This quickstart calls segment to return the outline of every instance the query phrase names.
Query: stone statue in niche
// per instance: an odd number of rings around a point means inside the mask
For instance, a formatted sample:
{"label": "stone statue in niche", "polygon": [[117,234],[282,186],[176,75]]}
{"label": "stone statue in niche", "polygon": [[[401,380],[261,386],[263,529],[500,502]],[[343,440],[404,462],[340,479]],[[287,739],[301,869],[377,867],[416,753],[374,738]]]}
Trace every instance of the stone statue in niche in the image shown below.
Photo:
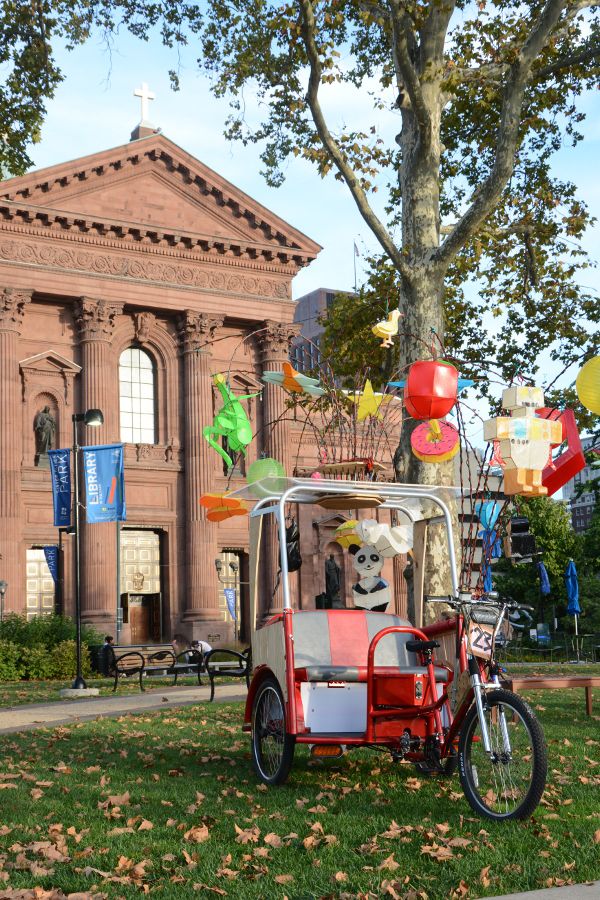
{"label": "stone statue in niche", "polygon": [[340,578],[341,570],[334,557],[331,553],[325,564],[325,572],[326,594],[330,602],[330,608],[342,608],[340,596]]}
{"label": "stone statue in niche", "polygon": [[38,467],[49,468],[48,451],[52,448],[56,426],[56,421],[50,410],[50,407],[46,405],[43,409],[36,414],[34,421],[34,426],[36,449],[36,458],[35,462]]}

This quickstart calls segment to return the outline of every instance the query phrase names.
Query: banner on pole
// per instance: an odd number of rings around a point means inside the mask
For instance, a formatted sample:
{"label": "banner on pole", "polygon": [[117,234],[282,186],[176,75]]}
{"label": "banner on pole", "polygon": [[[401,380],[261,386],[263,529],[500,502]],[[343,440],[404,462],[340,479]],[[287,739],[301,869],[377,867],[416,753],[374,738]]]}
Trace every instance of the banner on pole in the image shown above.
{"label": "banner on pole", "polygon": [[236,590],[233,588],[224,588],[224,592],[225,598],[229,612],[233,620],[236,620]]}
{"label": "banner on pole", "polygon": [[71,526],[71,480],[70,449],[50,449],[48,453],[51,475],[54,515],[54,527],[60,527]]}
{"label": "banner on pole", "polygon": [[82,448],[86,504],[86,522],[93,523],[124,521],[126,517],[124,482],[124,467],[123,444],[106,445],[86,447]]}
{"label": "banner on pole", "polygon": [[58,581],[58,547],[54,545],[50,545],[43,548],[46,561],[55,585]]}

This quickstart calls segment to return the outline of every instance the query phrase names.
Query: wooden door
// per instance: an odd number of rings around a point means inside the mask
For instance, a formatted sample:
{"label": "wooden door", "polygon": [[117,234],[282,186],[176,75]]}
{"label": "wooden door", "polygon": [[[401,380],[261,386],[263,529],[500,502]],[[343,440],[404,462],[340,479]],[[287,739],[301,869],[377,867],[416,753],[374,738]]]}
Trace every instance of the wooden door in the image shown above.
{"label": "wooden door", "polygon": [[142,644],[148,642],[150,635],[150,611],[148,607],[143,605],[130,606],[131,644]]}

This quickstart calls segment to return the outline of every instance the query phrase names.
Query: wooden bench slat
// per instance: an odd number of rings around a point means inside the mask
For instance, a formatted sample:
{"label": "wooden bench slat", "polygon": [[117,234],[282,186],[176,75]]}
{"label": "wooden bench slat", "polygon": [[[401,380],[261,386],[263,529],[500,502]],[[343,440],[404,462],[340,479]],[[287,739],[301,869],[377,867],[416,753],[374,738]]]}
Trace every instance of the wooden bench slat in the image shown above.
{"label": "wooden bench slat", "polygon": [[585,689],[586,705],[586,712],[588,716],[592,716],[593,688],[600,688],[600,676],[596,675],[547,675],[543,676],[513,676],[504,679],[504,683],[508,689],[517,692],[531,690],[545,690],[581,688]]}

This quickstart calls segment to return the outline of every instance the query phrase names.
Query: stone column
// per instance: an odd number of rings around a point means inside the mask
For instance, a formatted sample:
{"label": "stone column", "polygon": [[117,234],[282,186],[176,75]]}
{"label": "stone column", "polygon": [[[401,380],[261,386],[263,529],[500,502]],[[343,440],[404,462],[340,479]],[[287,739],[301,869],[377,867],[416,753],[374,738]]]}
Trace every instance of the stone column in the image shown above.
{"label": "stone column", "polygon": [[[287,395],[281,386],[266,382],[263,391],[263,416],[262,447],[266,454],[278,460],[283,465],[286,475],[292,476],[295,461],[292,457],[289,429],[289,422],[286,418],[286,403]],[[289,360],[290,341],[300,332],[301,326],[293,323],[284,323],[268,320],[264,324],[264,329],[257,336],[259,344],[262,371],[281,371],[283,363]],[[279,543],[274,520],[264,530],[262,551],[265,561],[264,570],[265,574],[264,589],[261,594],[264,607],[262,611],[264,617],[280,610],[283,602],[281,585],[273,597],[273,592],[279,568]],[[290,586],[293,604],[297,607],[298,575],[293,573],[290,577]]]}
{"label": "stone column", "polygon": [[184,454],[186,511],[185,524],[185,544],[186,550],[185,573],[186,604],[183,620],[194,638],[205,639],[215,628],[210,623],[222,623],[222,616],[218,606],[218,581],[215,565],[218,549],[216,525],[206,519],[206,510],[198,503],[202,494],[211,490],[215,472],[215,455],[202,436],[203,428],[213,421],[211,346],[216,329],[222,326],[224,318],[188,310],[180,317],[179,325],[184,371],[185,450]]}
{"label": "stone column", "polygon": [[0,579],[8,583],[5,599],[5,611],[23,612],[25,604],[25,553],[22,540],[21,468],[22,448],[22,407],[18,342],[26,306],[31,301],[31,293],[7,288],[0,292],[0,408],[2,415],[0,426]]}
{"label": "stone column", "polygon": [[[113,335],[116,317],[122,313],[123,304],[83,297],[75,305],[75,321],[78,329],[81,354],[80,408],[73,411],[81,414],[92,408],[99,408],[105,417],[103,426],[88,429],[82,422],[78,426],[78,441],[81,446],[107,444],[119,441],[119,399],[117,389],[118,379],[117,364],[112,355],[110,344]],[[81,510],[81,556],[80,563],[82,620],[102,630],[114,630],[118,597],[117,574],[116,523],[86,524],[85,511]],[[81,478],[81,499],[85,503],[85,488]]]}

